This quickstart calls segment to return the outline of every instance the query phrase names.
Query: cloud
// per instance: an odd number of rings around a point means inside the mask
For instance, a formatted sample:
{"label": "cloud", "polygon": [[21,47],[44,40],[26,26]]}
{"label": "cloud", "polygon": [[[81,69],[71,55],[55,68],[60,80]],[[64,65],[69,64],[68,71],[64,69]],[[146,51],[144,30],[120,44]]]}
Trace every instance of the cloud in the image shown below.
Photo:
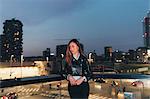
{"label": "cloud", "polygon": [[54,18],[61,17],[65,15],[69,14],[75,10],[76,9],[81,8],[85,0],[1,0],[2,12],[1,14],[3,19],[6,18],[10,19],[11,18],[15,18],[23,20],[25,24],[32,25],[38,24],[45,21],[50,18]]}

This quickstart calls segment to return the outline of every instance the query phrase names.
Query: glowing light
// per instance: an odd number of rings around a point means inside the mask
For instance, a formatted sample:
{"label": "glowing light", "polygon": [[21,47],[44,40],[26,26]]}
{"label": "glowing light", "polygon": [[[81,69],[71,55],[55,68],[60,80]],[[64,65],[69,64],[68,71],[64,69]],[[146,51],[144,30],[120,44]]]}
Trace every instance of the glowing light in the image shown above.
{"label": "glowing light", "polygon": [[148,57],[150,57],[150,49],[147,50]]}
{"label": "glowing light", "polygon": [[96,83],[95,88],[100,89],[101,89],[101,85],[97,85]]}
{"label": "glowing light", "polygon": [[[41,76],[39,75],[39,71],[38,67],[10,67],[10,68],[0,68],[0,72],[1,70],[0,74],[0,78],[3,79],[9,79],[10,77],[10,70],[11,68],[11,78],[16,78],[14,77],[18,78],[21,78],[21,74],[23,78],[24,77],[28,77],[37,76]],[[21,68],[22,68],[22,75],[21,72]]]}

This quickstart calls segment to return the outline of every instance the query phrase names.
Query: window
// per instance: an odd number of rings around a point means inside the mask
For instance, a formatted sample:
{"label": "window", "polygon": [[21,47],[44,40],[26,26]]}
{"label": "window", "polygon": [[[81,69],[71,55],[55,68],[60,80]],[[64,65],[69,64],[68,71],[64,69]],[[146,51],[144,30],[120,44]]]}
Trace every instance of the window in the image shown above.
{"label": "window", "polygon": [[15,33],[14,34],[15,36],[20,34],[19,33],[18,31]]}

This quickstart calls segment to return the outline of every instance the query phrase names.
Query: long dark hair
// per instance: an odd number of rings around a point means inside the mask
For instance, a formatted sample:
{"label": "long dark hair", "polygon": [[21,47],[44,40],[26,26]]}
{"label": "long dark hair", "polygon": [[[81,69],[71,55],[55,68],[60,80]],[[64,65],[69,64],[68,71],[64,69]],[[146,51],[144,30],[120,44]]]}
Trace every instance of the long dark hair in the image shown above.
{"label": "long dark hair", "polygon": [[67,46],[66,55],[66,57],[65,58],[68,64],[71,65],[71,63],[72,57],[73,57],[71,52],[70,51],[70,47],[69,46],[71,42],[75,43],[79,48],[79,52],[82,56],[83,54],[83,52],[79,42],[77,39],[74,39],[70,40]]}

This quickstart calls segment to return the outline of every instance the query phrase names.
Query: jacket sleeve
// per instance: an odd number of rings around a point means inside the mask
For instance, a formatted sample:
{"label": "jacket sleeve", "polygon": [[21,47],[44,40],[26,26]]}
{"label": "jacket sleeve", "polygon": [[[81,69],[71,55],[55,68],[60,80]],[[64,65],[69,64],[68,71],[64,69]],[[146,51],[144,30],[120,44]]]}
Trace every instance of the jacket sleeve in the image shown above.
{"label": "jacket sleeve", "polygon": [[69,75],[67,67],[67,63],[65,59],[63,59],[62,62],[61,66],[62,64],[61,75],[61,76],[66,79],[67,79],[68,74]]}
{"label": "jacket sleeve", "polygon": [[86,58],[85,63],[85,64],[84,68],[85,66],[84,71],[84,76],[86,77],[87,81],[91,79],[92,78],[92,74],[90,66],[88,60]]}

